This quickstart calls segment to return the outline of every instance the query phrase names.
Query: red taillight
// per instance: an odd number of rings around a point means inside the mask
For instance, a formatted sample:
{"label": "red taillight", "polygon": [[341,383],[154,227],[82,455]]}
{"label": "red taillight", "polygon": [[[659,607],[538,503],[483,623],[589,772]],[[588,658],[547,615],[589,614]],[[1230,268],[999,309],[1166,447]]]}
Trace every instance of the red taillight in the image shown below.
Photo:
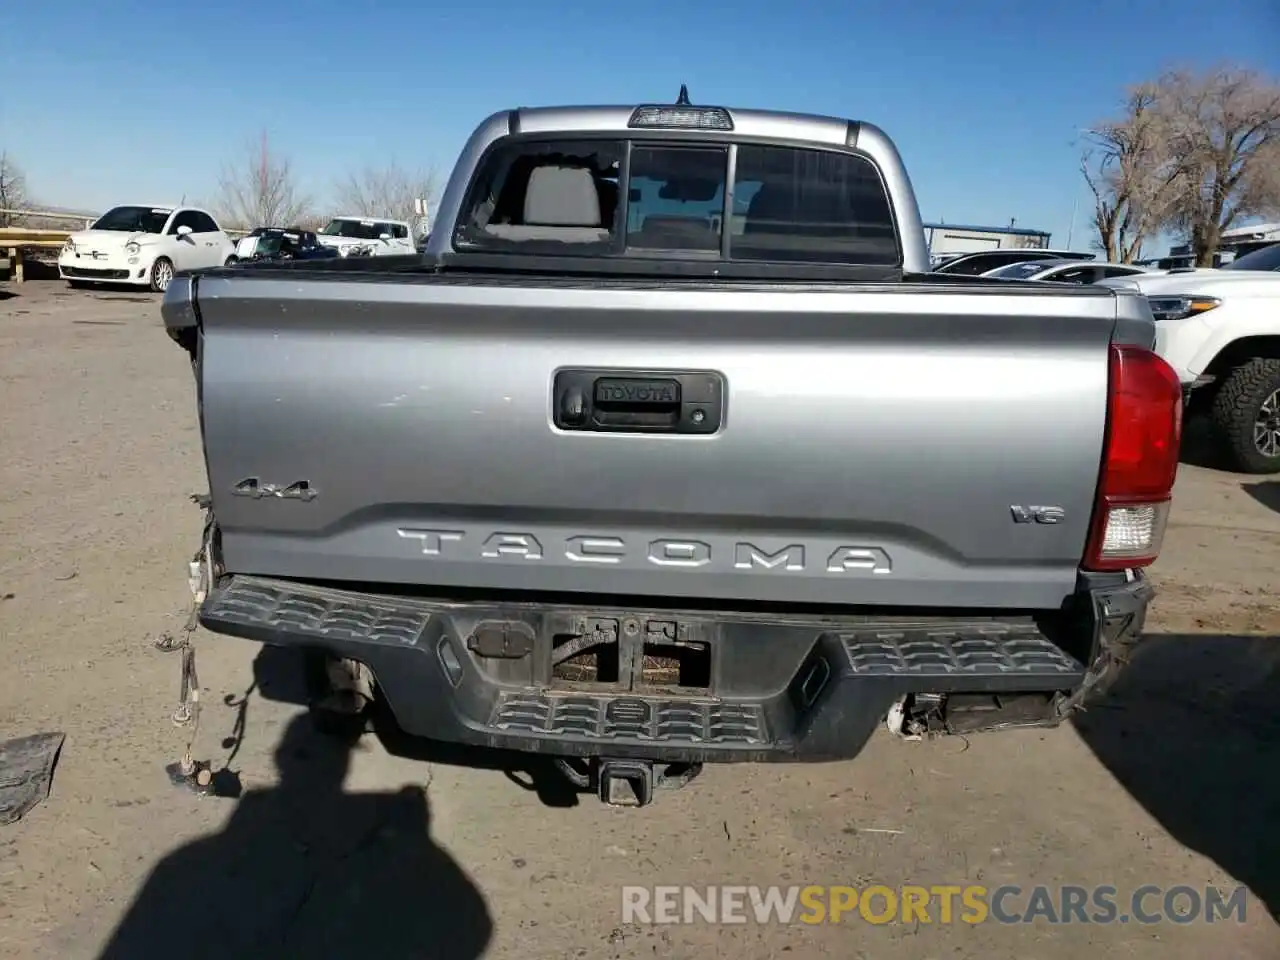
{"label": "red taillight", "polygon": [[1181,385],[1170,365],[1148,349],[1126,345],[1111,346],[1107,430],[1097,499],[1083,567],[1095,571],[1113,571],[1150,565],[1159,555],[1178,464],[1182,419]]}

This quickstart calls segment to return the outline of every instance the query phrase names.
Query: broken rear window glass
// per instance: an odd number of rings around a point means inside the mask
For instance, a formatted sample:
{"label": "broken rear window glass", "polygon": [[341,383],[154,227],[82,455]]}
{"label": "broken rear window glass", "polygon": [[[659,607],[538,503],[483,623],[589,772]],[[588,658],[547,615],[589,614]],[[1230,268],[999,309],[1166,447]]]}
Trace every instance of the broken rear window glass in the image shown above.
{"label": "broken rear window glass", "polygon": [[510,246],[513,242],[523,247],[552,245],[559,252],[599,253],[613,242],[618,204],[618,177],[625,145],[619,141],[589,140],[512,143],[490,151],[479,170],[455,239],[458,249]]}

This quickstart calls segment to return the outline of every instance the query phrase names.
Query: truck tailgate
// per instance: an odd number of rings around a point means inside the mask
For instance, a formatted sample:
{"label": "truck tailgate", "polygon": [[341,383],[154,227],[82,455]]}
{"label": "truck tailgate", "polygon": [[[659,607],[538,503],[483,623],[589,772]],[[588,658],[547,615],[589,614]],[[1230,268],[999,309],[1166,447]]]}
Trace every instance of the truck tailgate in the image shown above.
{"label": "truck tailgate", "polygon": [[[824,604],[1052,608],[1073,590],[1090,520],[1105,430],[1109,343],[1117,312],[1114,295],[1100,288],[964,288],[921,284],[855,288],[707,287],[462,282],[438,276],[389,282],[308,274],[297,278],[205,276],[194,286],[203,335],[200,371],[203,427],[211,490],[227,571],[280,577],[448,587]],[[624,377],[628,371],[707,372],[723,384],[720,426],[703,434],[583,432],[557,428],[552,388],[558,372],[570,368]]]}

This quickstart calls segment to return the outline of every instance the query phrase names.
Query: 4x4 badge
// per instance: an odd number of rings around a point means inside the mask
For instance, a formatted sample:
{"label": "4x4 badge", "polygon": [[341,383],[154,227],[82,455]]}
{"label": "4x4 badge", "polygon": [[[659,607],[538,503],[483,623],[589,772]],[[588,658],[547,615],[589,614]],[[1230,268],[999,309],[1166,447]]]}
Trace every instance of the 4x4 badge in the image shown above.
{"label": "4x4 badge", "polygon": [[260,499],[266,497],[311,501],[319,495],[309,481],[301,480],[284,487],[267,483],[261,483],[258,478],[246,478],[233,487],[233,495]]}

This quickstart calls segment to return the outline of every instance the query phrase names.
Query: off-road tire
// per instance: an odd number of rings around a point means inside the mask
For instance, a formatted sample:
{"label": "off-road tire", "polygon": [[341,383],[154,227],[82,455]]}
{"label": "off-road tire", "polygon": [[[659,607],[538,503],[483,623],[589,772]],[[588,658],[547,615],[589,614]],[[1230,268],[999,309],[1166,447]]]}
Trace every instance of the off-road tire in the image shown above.
{"label": "off-road tire", "polygon": [[1280,388],[1280,360],[1255,358],[1235,368],[1224,381],[1212,404],[1211,417],[1215,433],[1230,467],[1239,472],[1253,474],[1267,474],[1280,472],[1280,454],[1268,456],[1258,449],[1254,439],[1254,427],[1264,402]]}

